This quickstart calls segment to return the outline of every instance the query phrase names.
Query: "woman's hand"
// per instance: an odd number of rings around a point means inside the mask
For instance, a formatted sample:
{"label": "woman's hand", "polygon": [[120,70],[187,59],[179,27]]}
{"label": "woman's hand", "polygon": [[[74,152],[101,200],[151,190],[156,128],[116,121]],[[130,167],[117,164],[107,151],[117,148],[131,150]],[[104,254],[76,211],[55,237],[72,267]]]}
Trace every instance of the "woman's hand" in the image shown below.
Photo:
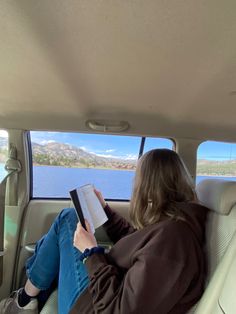
{"label": "woman's hand", "polygon": [[89,224],[87,220],[85,220],[87,231],[82,227],[81,223],[79,223],[77,224],[77,228],[74,234],[74,240],[73,245],[79,250],[83,253],[84,252],[86,248],[90,249],[97,246],[97,242],[92,232]]}
{"label": "woman's hand", "polygon": [[106,203],[100,191],[99,191],[94,188],[94,191],[100,202],[103,208],[106,206]]}

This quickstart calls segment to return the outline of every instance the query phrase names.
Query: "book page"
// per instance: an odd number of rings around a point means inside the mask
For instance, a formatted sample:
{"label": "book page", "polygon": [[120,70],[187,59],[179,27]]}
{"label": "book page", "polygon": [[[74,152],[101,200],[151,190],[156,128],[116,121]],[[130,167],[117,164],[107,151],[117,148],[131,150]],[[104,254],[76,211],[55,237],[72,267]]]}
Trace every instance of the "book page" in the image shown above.
{"label": "book page", "polygon": [[95,193],[92,185],[88,184],[89,185],[85,185],[80,188],[83,194],[87,204],[87,208],[90,214],[95,229],[99,227],[105,223],[108,219],[102,206],[100,202]]}
{"label": "book page", "polygon": [[94,225],[93,220],[91,216],[88,208],[87,203],[85,199],[85,196],[81,188],[78,188],[77,191],[78,196],[80,203],[81,208],[83,212],[84,218],[89,222],[91,229],[91,230],[94,234],[95,231],[95,227],[96,228]]}

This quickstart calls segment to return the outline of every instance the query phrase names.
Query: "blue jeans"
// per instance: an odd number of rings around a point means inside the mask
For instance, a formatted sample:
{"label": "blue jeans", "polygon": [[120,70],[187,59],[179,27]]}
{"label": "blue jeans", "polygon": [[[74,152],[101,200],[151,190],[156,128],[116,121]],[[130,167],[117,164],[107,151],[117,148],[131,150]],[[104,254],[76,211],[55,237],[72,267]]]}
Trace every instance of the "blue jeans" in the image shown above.
{"label": "blue jeans", "polygon": [[53,281],[58,277],[58,302],[59,314],[67,314],[79,296],[88,285],[89,281],[88,274],[85,266],[79,259],[81,252],[73,246],[73,241],[74,233],[78,220],[76,215],[74,209],[68,208],[62,211],[57,217],[46,235],[37,242],[35,253],[32,257],[27,260],[26,267],[27,275],[29,279],[38,289],[43,290],[48,289]]}

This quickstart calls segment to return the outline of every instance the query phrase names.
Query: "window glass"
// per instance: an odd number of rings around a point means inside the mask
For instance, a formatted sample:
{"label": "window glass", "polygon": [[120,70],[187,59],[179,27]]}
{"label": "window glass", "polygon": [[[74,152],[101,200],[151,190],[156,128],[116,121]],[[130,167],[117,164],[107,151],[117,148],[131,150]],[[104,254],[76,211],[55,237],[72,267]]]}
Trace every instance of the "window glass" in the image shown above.
{"label": "window glass", "polygon": [[198,149],[197,160],[197,176],[196,181],[197,183],[206,178],[218,178],[236,181],[236,144],[230,143],[219,142],[211,141],[206,141],[200,145]]}
{"label": "window glass", "polygon": [[169,139],[161,138],[152,138],[148,137],[150,138],[146,138],[144,148],[144,153],[152,149],[159,148],[163,148],[172,149],[170,150],[174,149],[174,145],[175,146],[173,141]]}
{"label": "window glass", "polygon": [[[58,198],[69,197],[69,191],[75,188],[88,183],[92,184],[101,191],[104,197],[108,199],[130,199],[134,174],[139,153],[141,141],[141,137],[130,136],[90,134],[55,132],[47,132],[31,131],[32,161],[33,159],[33,197]],[[171,140],[155,138],[147,138],[145,144],[145,151],[155,148],[161,147],[172,148],[173,144]]]}
{"label": "window glass", "polygon": [[3,130],[0,130],[0,182],[2,181],[7,174],[4,167],[8,157],[8,135],[7,131]]}
{"label": "window glass", "polygon": [[91,183],[102,192],[104,197],[110,199],[129,199],[131,194],[132,183],[140,146],[140,137],[104,135],[54,132],[37,132],[33,131],[31,136],[33,167],[33,197],[69,197],[68,191],[85,184]]}

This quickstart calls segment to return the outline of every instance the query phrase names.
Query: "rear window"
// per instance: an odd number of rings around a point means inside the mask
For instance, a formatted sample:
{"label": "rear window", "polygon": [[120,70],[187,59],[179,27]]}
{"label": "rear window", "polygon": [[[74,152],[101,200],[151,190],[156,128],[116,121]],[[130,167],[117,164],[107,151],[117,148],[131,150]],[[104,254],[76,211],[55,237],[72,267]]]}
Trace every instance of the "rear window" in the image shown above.
{"label": "rear window", "polygon": [[219,142],[213,141],[206,141],[201,144],[198,149],[197,158],[197,176],[196,181],[197,183],[206,178],[217,178],[229,180],[236,181],[236,144],[232,143]]}
{"label": "rear window", "polygon": [[106,199],[130,199],[132,188],[132,183],[138,157],[142,151],[145,152],[153,148],[166,148],[173,149],[174,145],[172,140],[159,138],[145,138],[144,147],[140,144],[144,142],[141,137],[131,136],[109,135],[56,132],[47,132],[31,131],[30,133],[32,152],[32,170],[33,175],[32,190],[32,196],[35,198],[65,198],[69,197],[68,191],[85,184],[92,184],[101,191]]}
{"label": "rear window", "polygon": [[8,132],[4,130],[0,130],[0,182],[2,181],[7,174],[4,167],[5,167],[5,164],[8,158]]}

